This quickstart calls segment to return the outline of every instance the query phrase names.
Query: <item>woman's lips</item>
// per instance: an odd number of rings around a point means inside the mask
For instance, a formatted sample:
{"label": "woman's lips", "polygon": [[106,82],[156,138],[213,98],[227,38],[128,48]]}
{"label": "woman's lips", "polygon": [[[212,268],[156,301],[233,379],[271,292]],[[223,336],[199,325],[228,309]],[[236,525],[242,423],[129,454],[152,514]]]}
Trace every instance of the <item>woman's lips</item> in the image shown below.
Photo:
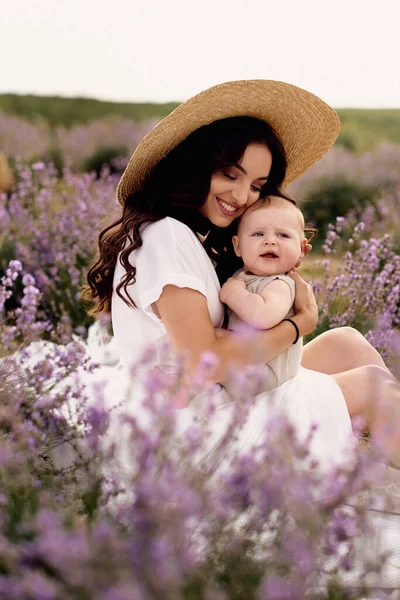
{"label": "woman's lips", "polygon": [[236,215],[240,208],[236,207],[235,207],[228,203],[216,197],[217,201],[217,203],[221,212],[226,216],[231,216]]}

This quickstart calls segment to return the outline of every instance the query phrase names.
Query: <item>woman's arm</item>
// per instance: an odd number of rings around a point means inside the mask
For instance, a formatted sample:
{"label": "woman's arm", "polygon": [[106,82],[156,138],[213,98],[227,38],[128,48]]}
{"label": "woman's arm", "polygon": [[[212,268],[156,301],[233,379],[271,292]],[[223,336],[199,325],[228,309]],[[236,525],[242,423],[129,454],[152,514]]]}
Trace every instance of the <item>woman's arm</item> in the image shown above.
{"label": "woman's arm", "polygon": [[[219,366],[213,375],[213,381],[221,381],[227,378],[232,365],[263,364],[269,361],[292,344],[296,336],[293,325],[286,321],[267,331],[257,332],[250,336],[232,333],[218,338],[210,318],[206,299],[200,292],[187,288],[182,288],[172,285],[167,285],[156,303],[158,311],[174,347],[177,352],[188,354],[187,369],[192,372],[197,366],[204,351],[213,351],[219,360]],[[313,330],[317,322],[318,312],[311,288],[295,273],[291,275],[296,284],[296,299],[295,308],[296,314],[293,318],[299,328],[300,335],[305,335]]]}

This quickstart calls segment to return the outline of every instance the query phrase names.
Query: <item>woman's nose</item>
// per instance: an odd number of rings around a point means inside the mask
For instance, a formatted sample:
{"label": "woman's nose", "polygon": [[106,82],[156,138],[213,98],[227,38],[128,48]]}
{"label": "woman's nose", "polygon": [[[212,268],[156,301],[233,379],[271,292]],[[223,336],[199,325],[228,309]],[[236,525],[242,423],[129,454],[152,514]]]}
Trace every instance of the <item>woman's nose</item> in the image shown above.
{"label": "woman's nose", "polygon": [[246,185],[242,185],[240,186],[238,185],[233,188],[231,193],[232,197],[236,204],[240,205],[244,205],[247,203],[249,194],[249,189]]}

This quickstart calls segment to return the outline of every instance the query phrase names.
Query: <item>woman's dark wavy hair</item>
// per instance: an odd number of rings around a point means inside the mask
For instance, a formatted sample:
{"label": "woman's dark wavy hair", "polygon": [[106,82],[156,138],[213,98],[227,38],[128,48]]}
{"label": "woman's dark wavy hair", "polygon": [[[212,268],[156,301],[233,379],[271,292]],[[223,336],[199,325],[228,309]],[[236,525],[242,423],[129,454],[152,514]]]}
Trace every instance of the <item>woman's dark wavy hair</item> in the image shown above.
{"label": "woman's dark wavy hair", "polygon": [[[98,238],[99,256],[89,269],[87,275],[87,284],[83,290],[83,298],[95,305],[90,311],[91,316],[111,311],[111,300],[113,289],[113,279],[118,254],[121,253],[119,259],[126,272],[120,283],[116,286],[116,291],[123,301],[131,307],[136,306],[128,293],[127,286],[135,283],[136,268],[129,263],[129,254],[142,246],[141,234],[143,226],[169,216],[187,223],[189,214],[196,215],[204,204],[209,192],[211,177],[213,173],[227,168],[240,161],[249,143],[262,143],[267,145],[272,155],[272,165],[268,180],[261,189],[260,196],[275,195],[291,200],[280,189],[286,173],[287,160],[283,145],[278,136],[267,123],[252,117],[233,117],[216,121],[198,129],[191,134],[158,163],[151,173],[142,190],[128,197],[124,205],[121,218],[102,230]],[[232,264],[231,275],[237,267],[237,259],[232,250],[230,257]],[[232,234],[235,228],[233,223]]]}

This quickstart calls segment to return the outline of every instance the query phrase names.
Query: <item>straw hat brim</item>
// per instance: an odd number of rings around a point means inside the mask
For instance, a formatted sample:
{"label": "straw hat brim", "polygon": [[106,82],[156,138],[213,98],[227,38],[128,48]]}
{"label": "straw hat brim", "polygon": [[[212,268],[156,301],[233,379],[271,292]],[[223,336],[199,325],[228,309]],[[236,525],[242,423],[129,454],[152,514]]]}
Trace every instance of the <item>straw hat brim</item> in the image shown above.
{"label": "straw hat brim", "polygon": [[238,116],[251,116],[267,122],[278,134],[284,146],[287,157],[287,171],[283,185],[284,189],[301,176],[329,150],[336,140],[340,125],[339,117],[331,107],[313,94],[296,86],[282,82],[270,80],[245,80],[224,83],[210,88],[191,98],[179,106],[152,129],[141,141],[131,158],[122,176],[117,189],[118,201],[123,205],[128,196],[141,190],[154,167],[174,148],[198,128],[224,118]]}

